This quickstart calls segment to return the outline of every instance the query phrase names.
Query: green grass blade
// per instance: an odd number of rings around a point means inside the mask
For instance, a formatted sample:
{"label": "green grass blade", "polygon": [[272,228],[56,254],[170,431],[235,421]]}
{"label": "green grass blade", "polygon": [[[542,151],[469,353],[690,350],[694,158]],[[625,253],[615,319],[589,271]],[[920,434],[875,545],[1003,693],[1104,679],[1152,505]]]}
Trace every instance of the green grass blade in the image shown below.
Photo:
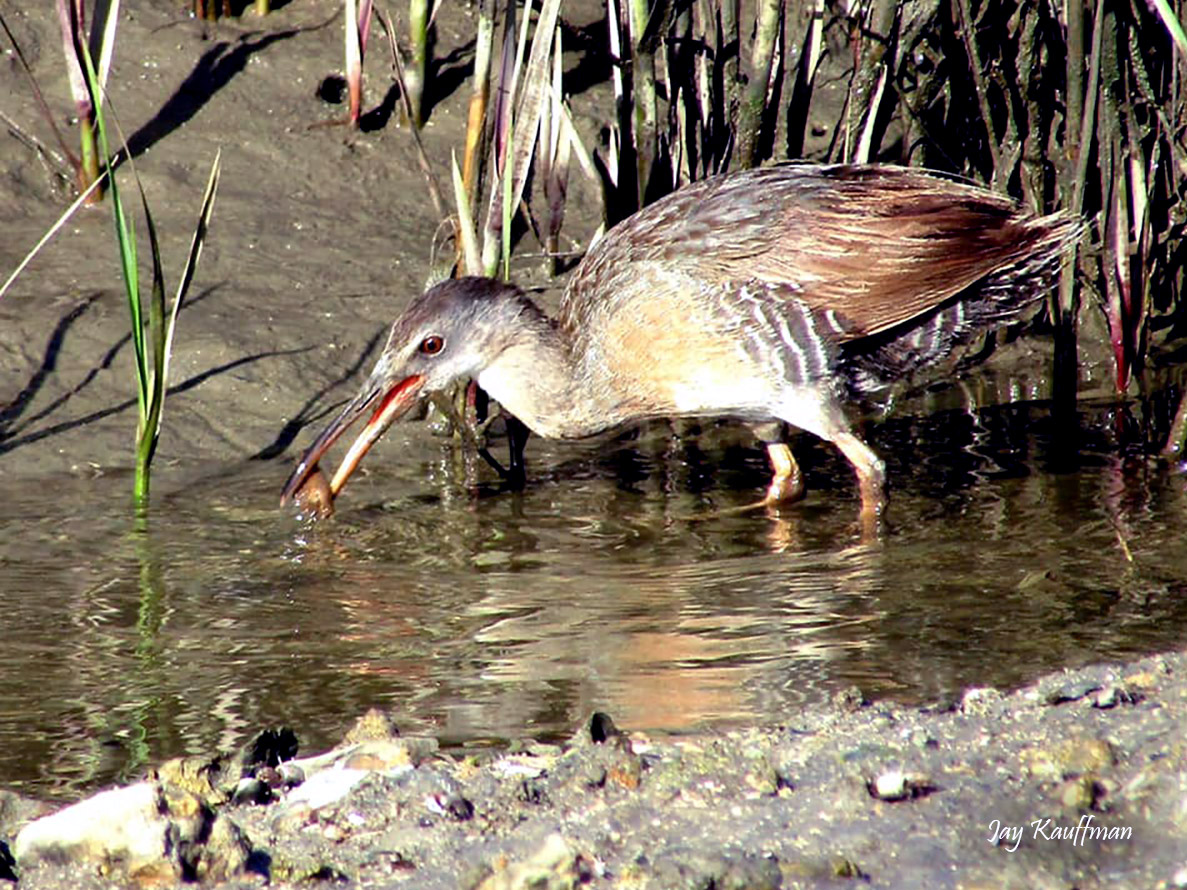
{"label": "green grass blade", "polygon": [[216,153],[208,180],[186,262],[183,269],[166,328],[164,355],[164,362],[162,372],[162,390],[167,382],[169,362],[172,352],[172,343],[178,315],[196,271],[211,219],[221,173],[221,147]]}
{"label": "green grass blade", "polygon": [[458,218],[459,238],[461,243],[464,269],[467,275],[481,275],[483,271],[481,258],[477,241],[477,235],[463,176],[458,166],[455,154],[452,158],[452,174],[455,200]]}
{"label": "green grass blade", "polygon": [[[115,36],[120,4],[120,0],[98,0],[93,10],[93,19],[89,38],[90,44],[89,48],[93,58],[98,57],[98,78],[101,89],[106,86],[114,49]],[[95,95],[96,106],[102,99],[102,95]]]}
{"label": "green grass blade", "polygon": [[1174,11],[1166,0],[1151,0],[1151,4],[1166,28],[1180,55],[1181,62],[1187,65],[1187,36]]}
{"label": "green grass blade", "polygon": [[221,149],[215,157],[186,261],[172,306],[167,314],[163,268],[160,260],[159,239],[148,202],[138,176],[136,180],[140,193],[152,254],[153,283],[149,311],[148,329],[153,349],[152,376],[149,387],[149,401],[142,434],[138,441],[138,466],[144,466],[146,475],[159,439],[168,384],[168,373],[174,332],[179,311],[192,281],[205,239],[213,209],[221,165]]}
{"label": "green grass blade", "polygon": [[[98,102],[94,101],[96,126],[100,150],[107,174],[121,264],[131,319],[131,329],[136,367],[139,417],[141,427],[147,413],[149,398],[149,370],[144,335],[139,284],[137,249],[134,227],[128,220],[114,173],[114,167],[108,140],[105,116]],[[85,45],[82,54],[89,87],[97,95],[101,90],[93,61]]]}
{"label": "green grass blade", "polygon": [[138,474],[142,469],[146,476],[154,454],[160,427],[160,418],[165,392],[165,291],[163,269],[160,257],[159,242],[154,221],[142,186],[137,175],[135,179],[140,195],[151,252],[152,284],[149,302],[148,337],[152,340],[151,375],[147,383],[148,406],[137,441],[138,457]]}

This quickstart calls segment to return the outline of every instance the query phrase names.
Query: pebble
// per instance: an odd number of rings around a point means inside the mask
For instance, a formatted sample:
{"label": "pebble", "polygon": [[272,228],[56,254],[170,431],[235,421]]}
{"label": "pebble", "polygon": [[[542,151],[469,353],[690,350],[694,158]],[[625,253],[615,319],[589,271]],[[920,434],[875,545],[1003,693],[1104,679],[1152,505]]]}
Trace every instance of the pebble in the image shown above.
{"label": "pebble", "polygon": [[1046,693],[1045,702],[1050,705],[1056,705],[1068,702],[1077,701],[1102,688],[1100,683],[1094,680],[1081,680],[1062,684]]}
{"label": "pebble", "polygon": [[301,784],[305,781],[305,771],[299,766],[290,762],[286,762],[279,765],[276,770],[285,788],[290,789]]}
{"label": "pebble", "polygon": [[448,816],[458,821],[468,821],[473,818],[475,811],[473,803],[460,795],[455,794],[451,795],[433,794],[425,797],[425,808],[437,815]]}
{"label": "pebble", "polygon": [[918,773],[908,773],[898,769],[891,769],[877,776],[868,787],[872,796],[885,801],[897,801],[924,795],[930,791],[935,790],[926,776]]}
{"label": "pebble", "polygon": [[269,803],[273,800],[272,790],[267,781],[253,777],[245,777],[239,781],[231,797],[231,805],[250,804],[262,805]]}
{"label": "pebble", "polygon": [[1004,697],[1001,691],[991,687],[974,687],[966,690],[961,697],[960,710],[964,713],[974,715],[982,714],[994,705],[1000,702]]}
{"label": "pebble", "polygon": [[614,737],[622,734],[610,716],[602,712],[595,712],[590,719],[589,728],[591,740],[596,744],[601,744]]}
{"label": "pebble", "polygon": [[873,792],[876,797],[883,800],[901,800],[908,796],[909,790],[905,774],[897,769],[878,775],[873,784]]}
{"label": "pebble", "polygon": [[1092,697],[1092,707],[1100,709],[1110,709],[1119,704],[1136,704],[1140,696],[1130,692],[1126,687],[1114,684],[1110,685],[1096,692]]}

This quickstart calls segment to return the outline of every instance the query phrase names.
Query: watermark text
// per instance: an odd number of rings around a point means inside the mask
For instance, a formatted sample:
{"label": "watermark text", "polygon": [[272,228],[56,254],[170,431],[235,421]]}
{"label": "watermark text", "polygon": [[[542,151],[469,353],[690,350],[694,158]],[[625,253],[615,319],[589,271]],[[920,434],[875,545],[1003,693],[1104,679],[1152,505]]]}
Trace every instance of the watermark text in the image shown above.
{"label": "watermark text", "polygon": [[1024,836],[1036,841],[1059,841],[1070,842],[1074,846],[1084,846],[1088,843],[1109,840],[1128,840],[1132,838],[1132,827],[1096,825],[1094,816],[1086,814],[1081,816],[1078,822],[1060,824],[1049,818],[1036,819],[1027,824],[1007,825],[997,818],[990,823],[988,841],[1011,852],[1016,852]]}

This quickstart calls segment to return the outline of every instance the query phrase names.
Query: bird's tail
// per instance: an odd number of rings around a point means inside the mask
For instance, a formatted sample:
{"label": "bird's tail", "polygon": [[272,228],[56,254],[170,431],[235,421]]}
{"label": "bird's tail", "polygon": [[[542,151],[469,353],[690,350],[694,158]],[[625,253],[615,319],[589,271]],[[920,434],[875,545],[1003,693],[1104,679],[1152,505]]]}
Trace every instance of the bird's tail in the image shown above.
{"label": "bird's tail", "polygon": [[927,314],[871,337],[853,341],[845,346],[838,362],[855,396],[874,395],[928,367],[940,362],[987,330],[1019,319],[1057,284],[1062,259],[1067,248],[1081,236],[1083,224],[1061,213],[1031,220],[1033,244],[1022,259],[997,269]]}

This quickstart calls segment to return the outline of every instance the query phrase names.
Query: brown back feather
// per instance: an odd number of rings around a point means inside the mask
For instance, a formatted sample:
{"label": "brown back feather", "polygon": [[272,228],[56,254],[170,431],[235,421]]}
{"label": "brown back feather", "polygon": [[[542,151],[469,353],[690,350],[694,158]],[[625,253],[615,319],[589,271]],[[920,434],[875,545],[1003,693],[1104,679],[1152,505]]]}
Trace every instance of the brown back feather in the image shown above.
{"label": "brown back feather", "polygon": [[1061,215],[1035,219],[1007,198],[977,187],[928,173],[899,167],[787,165],[763,168],[700,181],[641,211],[611,231],[589,254],[571,279],[561,310],[562,323],[572,322],[583,298],[605,278],[608,286],[633,261],[658,259],[683,270],[686,275],[711,283],[756,279],[790,286],[787,291],[817,310],[833,310],[844,322],[846,340],[877,334],[925,314],[990,275],[1041,253],[1057,254],[1077,229]]}

